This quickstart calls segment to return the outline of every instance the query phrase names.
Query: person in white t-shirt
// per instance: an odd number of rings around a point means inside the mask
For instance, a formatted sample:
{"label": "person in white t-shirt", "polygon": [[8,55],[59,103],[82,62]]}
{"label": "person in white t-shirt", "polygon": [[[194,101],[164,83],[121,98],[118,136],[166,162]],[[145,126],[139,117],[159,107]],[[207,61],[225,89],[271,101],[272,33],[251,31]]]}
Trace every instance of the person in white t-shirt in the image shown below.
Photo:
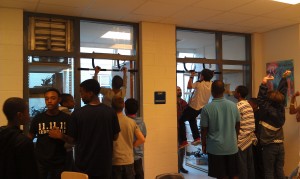
{"label": "person in white t-shirt", "polygon": [[193,83],[193,79],[196,72],[192,71],[190,77],[187,87],[189,89],[194,89],[194,91],[192,97],[189,102],[188,106],[183,112],[179,120],[178,138],[180,142],[179,143],[179,149],[186,147],[188,144],[187,140],[186,135],[185,121],[189,121],[190,126],[192,133],[194,141],[193,140],[192,145],[196,145],[200,144],[200,137],[199,130],[197,126],[197,122],[196,117],[201,113],[201,109],[207,104],[210,98],[211,94],[211,86],[212,82],[210,80],[213,78],[214,72],[208,69],[203,69],[201,72],[199,81]]}

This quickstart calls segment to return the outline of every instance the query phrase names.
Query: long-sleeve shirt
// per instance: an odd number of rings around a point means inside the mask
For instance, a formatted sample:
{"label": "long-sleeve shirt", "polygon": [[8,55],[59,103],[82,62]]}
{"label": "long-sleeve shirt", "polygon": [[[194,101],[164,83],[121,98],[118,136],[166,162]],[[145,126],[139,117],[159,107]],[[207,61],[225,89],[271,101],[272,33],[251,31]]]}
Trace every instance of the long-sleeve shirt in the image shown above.
{"label": "long-sleeve shirt", "polygon": [[257,141],[256,137],[254,133],[255,129],[255,123],[253,110],[251,106],[247,101],[248,100],[242,100],[237,103],[237,107],[240,113],[241,118],[240,123],[240,128],[238,138],[238,147],[243,151],[247,148]]}

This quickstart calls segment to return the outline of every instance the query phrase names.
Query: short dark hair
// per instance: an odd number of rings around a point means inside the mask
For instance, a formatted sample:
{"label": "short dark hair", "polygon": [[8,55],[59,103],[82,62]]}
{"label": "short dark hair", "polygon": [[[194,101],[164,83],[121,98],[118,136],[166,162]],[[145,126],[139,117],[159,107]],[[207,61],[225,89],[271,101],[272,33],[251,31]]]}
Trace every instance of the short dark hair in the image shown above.
{"label": "short dark hair", "polygon": [[139,106],[138,107],[138,102],[137,100],[133,98],[130,98],[126,100],[125,103],[125,110],[127,114],[136,114],[138,110]]}
{"label": "short dark hair", "polygon": [[62,93],[61,96],[60,106],[61,104],[62,106],[64,102],[68,102],[69,100],[73,98],[74,97],[70,94],[66,93]]}
{"label": "short dark hair", "polygon": [[211,89],[212,94],[215,95],[219,95],[223,94],[225,90],[225,86],[223,81],[219,80],[215,80],[212,84]]}
{"label": "short dark hair", "polygon": [[112,82],[112,88],[115,89],[120,89],[123,85],[123,79],[118,75],[117,75],[113,77]]}
{"label": "short dark hair", "polygon": [[52,91],[57,93],[58,97],[62,96],[61,95],[60,91],[58,89],[54,88],[48,88],[44,93],[44,95],[47,93]]}
{"label": "short dark hair", "polygon": [[267,98],[271,101],[277,103],[284,103],[285,101],[285,96],[280,92],[276,90],[275,91],[273,90],[269,91],[267,93]]}
{"label": "short dark hair", "polygon": [[121,112],[123,110],[124,106],[124,99],[122,97],[116,96],[112,98],[112,108],[117,112]]}
{"label": "short dark hair", "polygon": [[214,72],[211,70],[207,69],[203,69],[201,72],[201,74],[203,77],[204,81],[209,81],[213,78]]}
{"label": "short dark hair", "polygon": [[81,86],[85,91],[89,92],[93,92],[94,95],[98,96],[100,91],[100,86],[98,81],[93,79],[89,79],[84,81],[80,84],[80,88]]}
{"label": "short dark hair", "polygon": [[5,115],[8,121],[13,121],[16,116],[18,112],[24,112],[27,108],[27,103],[24,99],[17,97],[10,97],[12,98],[8,98],[4,103],[3,108],[3,112]]}
{"label": "short dark hair", "polygon": [[245,86],[241,85],[236,87],[236,92],[239,93],[242,98],[244,98],[248,95],[249,91],[248,93],[248,88]]}

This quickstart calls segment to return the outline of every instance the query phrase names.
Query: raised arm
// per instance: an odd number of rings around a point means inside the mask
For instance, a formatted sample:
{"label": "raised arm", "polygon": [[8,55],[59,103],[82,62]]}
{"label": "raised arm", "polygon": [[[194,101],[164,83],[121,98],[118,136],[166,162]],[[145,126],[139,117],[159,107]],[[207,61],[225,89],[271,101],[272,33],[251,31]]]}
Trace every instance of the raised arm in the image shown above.
{"label": "raised arm", "polygon": [[190,75],[190,77],[187,85],[187,89],[192,89],[193,80],[195,75],[195,73],[193,70]]}
{"label": "raised arm", "polygon": [[290,76],[291,72],[290,70],[287,70],[283,73],[282,78],[279,83],[277,90],[280,92],[286,97],[288,88],[287,77]]}
{"label": "raised arm", "polygon": [[300,93],[298,90],[292,97],[290,103],[289,113],[292,114],[296,114],[298,111],[300,109],[295,107],[296,97],[300,95]]}
{"label": "raised arm", "polygon": [[95,70],[95,72],[93,78],[93,79],[98,81],[98,75],[101,69],[99,66],[96,66],[94,70]]}
{"label": "raised arm", "polygon": [[272,76],[268,75],[264,77],[261,84],[259,88],[258,96],[257,97],[258,105],[260,106],[264,106],[266,103],[268,89],[267,84],[267,82],[271,80],[274,80],[274,77]]}

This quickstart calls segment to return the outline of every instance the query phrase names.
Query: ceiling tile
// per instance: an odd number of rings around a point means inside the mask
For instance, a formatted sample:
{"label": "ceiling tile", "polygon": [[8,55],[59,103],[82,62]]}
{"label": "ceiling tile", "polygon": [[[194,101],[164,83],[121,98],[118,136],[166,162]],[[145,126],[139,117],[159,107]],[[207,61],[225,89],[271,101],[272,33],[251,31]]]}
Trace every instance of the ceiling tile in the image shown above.
{"label": "ceiling tile", "polygon": [[215,23],[229,24],[233,24],[246,20],[248,20],[255,17],[256,16],[250,15],[249,15],[238,13],[227,12],[225,13],[224,13],[220,15],[215,16],[207,19],[204,21],[207,21]]}
{"label": "ceiling tile", "polygon": [[79,7],[83,8],[89,5],[89,4],[91,0],[83,0],[85,1],[81,0],[40,0],[40,3],[43,4],[55,5],[59,6],[70,7]]}
{"label": "ceiling tile", "polygon": [[194,4],[195,7],[199,7],[211,9],[218,10],[227,11],[234,8],[250,2],[254,0],[251,0],[219,0],[202,0],[199,2]]}
{"label": "ceiling tile", "polygon": [[231,10],[232,12],[236,12],[241,13],[255,15],[259,15],[282,9],[289,7],[290,5],[282,3],[275,2],[270,0],[266,1],[267,0],[257,0],[259,1],[254,1],[239,7]]}
{"label": "ceiling tile", "polygon": [[276,11],[274,11],[270,13],[263,14],[264,17],[269,17],[281,19],[290,19],[295,18],[300,16],[300,5],[291,5],[293,6]]}
{"label": "ceiling tile", "polygon": [[236,24],[236,25],[243,26],[247,26],[255,28],[258,27],[262,27],[276,23],[280,21],[280,20],[272,18],[259,17],[255,17],[255,18],[241,22]]}
{"label": "ceiling tile", "polygon": [[23,9],[25,11],[29,11],[34,12],[38,3],[38,0],[19,1],[7,0],[0,0],[0,7],[14,8]]}
{"label": "ceiling tile", "polygon": [[82,9],[73,7],[60,6],[45,4],[40,3],[38,6],[37,11],[35,12],[44,13],[55,14],[62,15],[75,16],[79,16],[81,12]]}
{"label": "ceiling tile", "polygon": [[167,4],[150,1],[148,1],[134,11],[133,13],[138,14],[145,15],[149,15],[165,17],[169,16],[175,13],[183,8],[183,7],[177,5],[171,4]]}
{"label": "ceiling tile", "polygon": [[204,20],[217,15],[221,15],[223,12],[224,11],[213,10],[201,8],[193,7],[188,7],[179,11],[170,17],[173,18],[186,20],[187,19],[191,19],[195,20],[200,21]]}

